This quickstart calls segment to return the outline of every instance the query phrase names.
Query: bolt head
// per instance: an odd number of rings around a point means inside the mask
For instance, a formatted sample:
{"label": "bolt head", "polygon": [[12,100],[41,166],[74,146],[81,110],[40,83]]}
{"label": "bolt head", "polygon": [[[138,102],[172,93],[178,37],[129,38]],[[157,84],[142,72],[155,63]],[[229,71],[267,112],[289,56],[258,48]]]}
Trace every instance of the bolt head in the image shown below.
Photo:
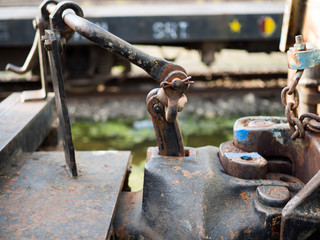
{"label": "bolt head", "polygon": [[160,104],[155,104],[153,107],[154,112],[158,114],[160,114],[163,110],[163,106]]}
{"label": "bolt head", "polygon": [[174,89],[178,89],[182,88],[183,84],[183,82],[179,79],[174,79],[172,82],[172,88]]}
{"label": "bolt head", "polygon": [[259,186],[257,189],[258,198],[260,202],[266,205],[274,207],[282,207],[290,200],[291,196],[290,192],[286,187],[282,186]]}

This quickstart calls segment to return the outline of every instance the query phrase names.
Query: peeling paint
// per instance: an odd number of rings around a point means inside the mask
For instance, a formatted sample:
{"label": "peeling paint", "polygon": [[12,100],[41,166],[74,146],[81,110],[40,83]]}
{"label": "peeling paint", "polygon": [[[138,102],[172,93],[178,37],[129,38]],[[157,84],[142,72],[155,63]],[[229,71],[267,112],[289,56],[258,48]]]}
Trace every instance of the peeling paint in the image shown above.
{"label": "peeling paint", "polygon": [[249,136],[248,131],[246,129],[242,129],[240,130],[234,131],[234,138],[238,140],[239,141],[246,141],[247,137]]}

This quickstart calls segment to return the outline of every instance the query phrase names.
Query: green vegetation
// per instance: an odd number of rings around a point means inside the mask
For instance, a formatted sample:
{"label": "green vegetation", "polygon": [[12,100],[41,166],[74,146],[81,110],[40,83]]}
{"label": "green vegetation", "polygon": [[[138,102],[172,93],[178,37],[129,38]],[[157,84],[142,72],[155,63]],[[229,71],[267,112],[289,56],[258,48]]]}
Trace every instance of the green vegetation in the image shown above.
{"label": "green vegetation", "polygon": [[[133,160],[132,173],[129,180],[129,184],[134,192],[142,188],[143,180],[143,175],[146,151],[149,146],[156,146],[154,131],[150,122],[143,120],[147,123],[145,127],[141,126],[138,130],[133,127],[134,123],[126,121],[90,122],[78,122],[73,124],[72,131],[75,148],[77,150],[131,150],[133,155]],[[197,147],[209,145],[219,146],[220,143],[232,139],[233,134],[232,131],[236,118],[228,119],[216,118],[214,119],[203,119],[201,120],[185,119],[180,120],[180,123],[185,145],[191,147]]]}

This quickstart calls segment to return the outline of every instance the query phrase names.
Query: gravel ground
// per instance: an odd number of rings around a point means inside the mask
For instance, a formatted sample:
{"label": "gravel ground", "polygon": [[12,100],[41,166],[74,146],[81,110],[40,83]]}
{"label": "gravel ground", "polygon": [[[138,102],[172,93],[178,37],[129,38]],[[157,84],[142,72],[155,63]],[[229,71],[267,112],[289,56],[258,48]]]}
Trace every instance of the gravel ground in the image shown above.
{"label": "gravel ground", "polygon": [[[181,48],[168,47],[164,48],[148,46],[144,46],[143,50],[155,56],[160,56],[170,58],[174,58],[176,63],[184,67],[191,76],[196,72],[212,74],[216,71],[248,72],[257,70],[266,72],[279,71],[286,71],[287,67],[286,58],[286,54],[275,52],[270,54],[262,53],[249,53],[239,50],[224,50],[216,54],[216,60],[212,65],[207,66],[201,62],[199,53],[194,50],[187,51]],[[268,94],[268,98],[253,94],[249,89],[247,92],[237,93],[232,93],[227,95],[217,94],[189,94],[187,91],[188,103],[183,112],[178,115],[182,118],[191,116],[195,118],[212,118],[217,116],[228,117],[226,116],[269,115],[282,115],[284,111],[280,101],[280,91],[276,91],[272,94]],[[68,101],[70,115],[73,121],[83,120],[94,121],[106,121],[110,119],[131,119],[135,120],[149,117],[146,108],[145,98],[143,97],[109,98],[99,97],[95,96],[90,98],[70,98]],[[255,85],[261,89],[271,84],[270,82],[266,83],[260,80],[254,81],[245,81],[241,83],[247,87],[251,87]],[[207,82],[208,85],[233,87],[240,84],[226,81]],[[133,66],[132,76],[142,74],[142,70]],[[285,80],[282,80],[281,85],[285,84]]]}
{"label": "gravel ground", "polygon": [[[280,101],[280,96],[273,96],[266,98],[261,97],[251,93],[232,96],[225,96],[217,98],[212,97],[190,96],[188,103],[183,111],[179,115],[180,118],[191,117],[196,119],[201,118],[212,118],[216,117],[241,116],[266,115],[282,115],[284,111]],[[136,97],[123,99],[106,99],[102,97],[91,97],[93,98],[77,99],[70,99],[68,102],[70,116],[72,121],[105,121],[113,119],[124,119],[137,120],[147,118],[149,117],[146,108],[145,99]]]}

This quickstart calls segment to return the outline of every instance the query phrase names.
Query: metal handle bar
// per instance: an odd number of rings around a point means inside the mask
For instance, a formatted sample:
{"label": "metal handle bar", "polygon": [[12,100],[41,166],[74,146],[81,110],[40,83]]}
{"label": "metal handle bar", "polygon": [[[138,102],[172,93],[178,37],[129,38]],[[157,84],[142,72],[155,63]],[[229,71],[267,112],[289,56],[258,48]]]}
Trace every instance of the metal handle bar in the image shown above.
{"label": "metal handle bar", "polygon": [[26,73],[27,72],[32,69],[32,67],[35,63],[37,59],[38,49],[38,40],[40,39],[40,35],[39,31],[37,31],[35,37],[32,47],[22,67],[17,66],[13,64],[8,63],[6,66],[6,71],[11,71],[15,73],[22,74]]}
{"label": "metal handle bar", "polygon": [[[165,68],[168,64],[172,66],[172,65],[179,66],[160,58],[154,57],[144,52],[133,46],[127,42],[119,38],[111,33],[87,20],[77,15],[68,9],[63,12],[61,17],[65,24],[69,27],[74,31],[96,44],[125,59],[143,69],[153,78],[158,81],[162,81],[165,76],[162,74],[166,73]],[[57,5],[53,4],[48,4],[46,10],[51,14],[50,17],[57,11]],[[183,72],[185,72],[183,68],[179,67]]]}

